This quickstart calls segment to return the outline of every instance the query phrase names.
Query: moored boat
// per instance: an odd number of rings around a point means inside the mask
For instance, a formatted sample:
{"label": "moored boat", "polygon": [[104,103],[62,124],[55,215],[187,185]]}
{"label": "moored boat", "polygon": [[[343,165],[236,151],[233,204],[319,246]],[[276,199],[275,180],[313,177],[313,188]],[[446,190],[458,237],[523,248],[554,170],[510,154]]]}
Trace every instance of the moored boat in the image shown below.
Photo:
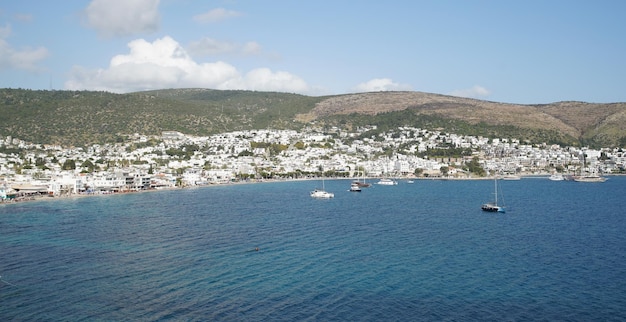
{"label": "moored boat", "polygon": [[362,191],[361,188],[359,184],[355,182],[352,182],[349,191],[352,192],[360,192]]}
{"label": "moored boat", "polygon": [[553,173],[549,178],[549,180],[556,181],[564,181],[565,179],[565,178],[562,174],[558,173]]}
{"label": "moored boat", "polygon": [[503,207],[499,206],[496,205],[498,204],[492,203],[485,203],[487,204],[483,204],[481,207],[482,210],[488,212],[499,212],[504,213],[505,211]]}
{"label": "moored boat", "polygon": [[494,202],[492,202],[486,203],[481,206],[481,210],[485,211],[486,212],[496,212],[505,213],[505,209],[503,206],[499,206],[498,203],[498,193],[497,178],[494,178],[494,192],[495,198]]}
{"label": "moored boat", "polygon": [[382,185],[395,185],[399,184],[395,180],[386,178],[381,178],[377,183],[377,184]]}
{"label": "moored boat", "polygon": [[602,177],[597,174],[598,172],[596,167],[595,169],[588,171],[587,171],[582,170],[587,168],[586,155],[587,154],[582,153],[583,159],[583,166],[580,171],[580,175],[576,175],[571,177],[573,181],[580,182],[592,182],[590,183],[602,182],[606,181],[606,178]]}
{"label": "moored boat", "polygon": [[353,181],[353,183],[351,184],[357,185],[359,187],[364,188],[371,187],[371,184],[363,181],[364,182],[358,181]]}
{"label": "moored boat", "polygon": [[596,175],[587,175],[583,176],[572,176],[572,179],[577,182],[602,182],[606,181],[606,178]]}
{"label": "moored boat", "polygon": [[311,197],[316,198],[323,199],[334,198],[334,193],[328,192],[322,189],[316,189],[312,191],[311,190],[310,195]]}
{"label": "moored boat", "polygon": [[314,190],[310,192],[310,196],[314,198],[323,199],[335,198],[334,197],[334,193],[329,192],[325,191],[324,177],[322,177],[322,189],[317,188]]}

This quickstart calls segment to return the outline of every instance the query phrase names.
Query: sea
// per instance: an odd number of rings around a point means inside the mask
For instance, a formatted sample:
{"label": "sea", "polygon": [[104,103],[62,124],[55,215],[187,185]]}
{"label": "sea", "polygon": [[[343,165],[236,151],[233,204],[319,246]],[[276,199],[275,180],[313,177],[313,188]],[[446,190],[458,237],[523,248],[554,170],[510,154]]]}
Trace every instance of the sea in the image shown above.
{"label": "sea", "polygon": [[[498,202],[506,207],[506,213],[485,213],[479,207],[494,198],[494,180],[399,180],[396,186],[375,185],[360,192],[349,192],[350,180],[317,180],[221,185],[198,188],[74,198],[65,198],[0,205],[0,320],[8,321],[626,321],[626,177],[612,176],[604,183],[555,182],[543,177],[526,177],[517,181],[498,181]],[[325,201],[311,198],[308,192],[322,185],[336,197]]]}

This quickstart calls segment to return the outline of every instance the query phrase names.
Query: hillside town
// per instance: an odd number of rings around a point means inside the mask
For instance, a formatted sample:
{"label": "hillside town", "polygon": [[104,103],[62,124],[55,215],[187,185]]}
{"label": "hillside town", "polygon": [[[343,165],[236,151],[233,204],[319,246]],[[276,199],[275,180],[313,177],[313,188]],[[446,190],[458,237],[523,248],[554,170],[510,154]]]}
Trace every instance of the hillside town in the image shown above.
{"label": "hillside town", "polygon": [[229,132],[205,137],[196,137],[173,131],[165,131],[160,136],[130,135],[121,142],[113,144],[95,144],[84,148],[30,143],[9,136],[0,139],[0,199],[9,202],[44,196],[58,197],[87,194],[103,194],[207,185],[270,180],[288,180],[327,177],[354,178],[406,178],[475,179],[497,175],[519,177],[529,175],[569,174],[585,172],[602,174],[623,173],[626,166],[626,153],[619,149],[594,149],[543,144],[526,144],[517,140],[464,136],[410,127],[403,127],[389,131],[378,131],[374,125],[348,132],[333,128],[323,130],[310,127],[300,132],[289,130],[258,130]]}

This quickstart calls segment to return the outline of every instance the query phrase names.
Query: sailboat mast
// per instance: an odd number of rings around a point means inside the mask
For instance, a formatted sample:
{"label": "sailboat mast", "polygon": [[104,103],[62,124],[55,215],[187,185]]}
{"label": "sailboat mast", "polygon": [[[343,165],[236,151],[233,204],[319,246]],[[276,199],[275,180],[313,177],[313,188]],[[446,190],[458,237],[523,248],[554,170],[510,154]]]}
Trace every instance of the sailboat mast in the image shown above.
{"label": "sailboat mast", "polygon": [[498,204],[498,197],[497,180],[497,174],[494,179],[495,196],[495,206],[499,205]]}

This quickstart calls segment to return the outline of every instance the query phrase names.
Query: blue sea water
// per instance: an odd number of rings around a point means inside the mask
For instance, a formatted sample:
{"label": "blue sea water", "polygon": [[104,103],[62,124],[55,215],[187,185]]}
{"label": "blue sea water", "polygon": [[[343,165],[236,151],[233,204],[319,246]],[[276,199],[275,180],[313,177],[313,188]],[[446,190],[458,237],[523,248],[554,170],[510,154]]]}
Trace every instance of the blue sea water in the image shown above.
{"label": "blue sea water", "polygon": [[612,177],[604,183],[553,182],[543,178],[525,178],[519,181],[500,181],[507,213],[483,213],[479,205],[492,199],[493,180],[459,181],[417,180],[413,185],[402,181],[396,186],[376,186],[359,193],[348,192],[349,180],[326,180],[326,190],[336,193],[333,200],[314,200],[307,194],[321,182],[306,181],[217,186],[203,188],[30,202],[0,206],[0,320],[7,321],[99,321],[154,320],[253,321],[340,321],[500,321],[505,320],[626,321],[626,177]]}

